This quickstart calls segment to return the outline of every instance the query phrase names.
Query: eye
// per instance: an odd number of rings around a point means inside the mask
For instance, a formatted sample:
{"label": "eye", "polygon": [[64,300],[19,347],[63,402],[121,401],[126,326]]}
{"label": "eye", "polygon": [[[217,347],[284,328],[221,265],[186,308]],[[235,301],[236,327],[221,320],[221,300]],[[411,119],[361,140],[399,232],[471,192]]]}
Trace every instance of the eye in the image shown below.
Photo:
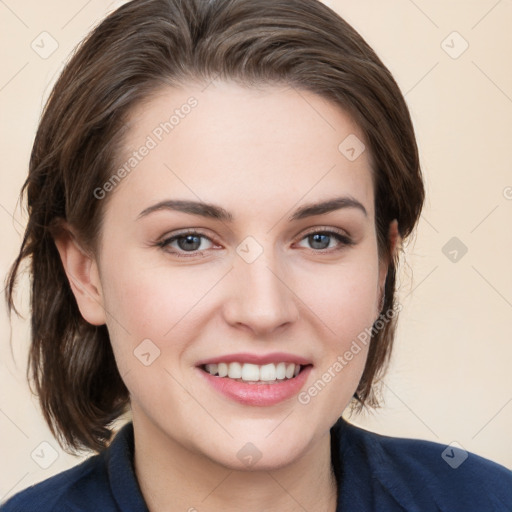
{"label": "eye", "polygon": [[[206,251],[215,247],[214,242],[207,236],[199,231],[189,230],[164,239],[156,244],[167,252],[180,257],[191,257],[199,255]],[[316,252],[329,252],[343,249],[344,247],[354,245],[353,240],[348,236],[331,228],[327,229],[318,230],[308,233],[300,240],[299,245],[304,247],[303,242],[307,243],[310,249],[312,249]]]}
{"label": "eye", "polygon": [[178,256],[187,256],[183,253],[191,253],[190,256],[198,254],[205,250],[211,249],[214,245],[211,239],[202,233],[194,231],[187,231],[165,239],[157,244],[160,247]]}
{"label": "eye", "polygon": [[352,245],[355,243],[347,236],[334,230],[316,230],[318,231],[311,232],[301,239],[301,242],[304,241],[309,244],[309,247],[317,251],[322,251],[328,249],[342,249],[343,247]]}

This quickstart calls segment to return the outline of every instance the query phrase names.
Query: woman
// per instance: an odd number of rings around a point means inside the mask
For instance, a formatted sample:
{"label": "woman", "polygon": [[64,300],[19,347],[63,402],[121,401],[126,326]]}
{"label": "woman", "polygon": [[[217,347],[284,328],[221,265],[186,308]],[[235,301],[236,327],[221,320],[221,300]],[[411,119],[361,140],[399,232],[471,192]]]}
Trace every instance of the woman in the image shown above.
{"label": "woman", "polygon": [[[312,511],[359,510],[505,510],[512,505],[512,474],[507,469],[472,454],[456,468],[442,460],[443,446],[428,442],[384,437],[354,427],[340,417],[345,408],[376,405],[373,387],[389,358],[398,311],[394,285],[401,241],[411,235],[421,212],[424,192],[413,128],[405,102],[391,74],[360,36],[335,13],[315,0],[214,1],[138,0],[126,4],[101,23],[78,49],[56,84],[37,132],[26,187],[30,216],[25,237],[7,285],[10,305],[20,262],[31,257],[33,286],[31,368],[46,419],[56,437],[69,449],[89,448],[100,452],[82,464],[18,494],[1,510],[154,510],[305,510]],[[133,418],[112,440],[111,423],[129,409]]]}

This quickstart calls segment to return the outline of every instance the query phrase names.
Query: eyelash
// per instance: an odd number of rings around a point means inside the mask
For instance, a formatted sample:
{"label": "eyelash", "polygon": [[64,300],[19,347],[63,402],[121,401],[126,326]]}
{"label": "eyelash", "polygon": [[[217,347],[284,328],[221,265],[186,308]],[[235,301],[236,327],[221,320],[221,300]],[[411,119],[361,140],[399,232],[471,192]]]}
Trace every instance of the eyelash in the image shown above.
{"label": "eyelash", "polygon": [[[341,244],[338,247],[326,249],[317,249],[309,248],[310,251],[321,254],[325,254],[341,250],[347,247],[355,245],[355,242],[348,236],[332,228],[318,228],[314,230],[306,233],[298,240],[301,241],[310,236],[317,234],[332,236]],[[167,248],[172,242],[190,235],[195,235],[207,239],[214,244],[213,240],[205,234],[198,230],[190,229],[159,241],[155,245],[176,256],[185,258],[203,255],[203,251],[195,251],[183,252],[172,250],[174,251],[168,251]]]}

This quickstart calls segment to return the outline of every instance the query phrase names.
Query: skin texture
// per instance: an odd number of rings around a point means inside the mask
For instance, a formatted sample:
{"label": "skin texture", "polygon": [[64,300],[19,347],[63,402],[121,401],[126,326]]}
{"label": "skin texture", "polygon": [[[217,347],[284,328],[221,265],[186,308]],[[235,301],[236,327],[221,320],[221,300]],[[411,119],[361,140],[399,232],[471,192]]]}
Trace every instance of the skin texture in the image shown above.
{"label": "skin texture", "polygon": [[[130,392],[135,433],[135,467],[141,489],[151,511],[176,510],[297,510],[299,505],[310,511],[335,510],[337,485],[331,471],[329,430],[348,405],[364,369],[368,349],[364,347],[308,404],[300,404],[296,396],[270,407],[245,406],[220,395],[202,379],[196,366],[201,359],[238,352],[261,354],[287,352],[307,358],[314,365],[304,390],[319,379],[365,328],[371,328],[379,313],[380,294],[385,282],[387,262],[378,260],[370,151],[366,150],[352,162],[337,147],[350,133],[365,141],[360,129],[342,109],[316,95],[288,87],[247,88],[231,83],[213,82],[207,88],[191,85],[178,89],[165,88],[132,112],[123,155],[119,155],[119,166],[146,141],[156,127],[193,95],[197,103],[105,198],[105,213],[99,253],[90,255],[71,237],[62,236],[56,243],[83,317],[92,324],[107,324],[120,373]],[[232,213],[232,222],[168,210],[160,210],[138,218],[143,210],[167,198],[213,203]],[[339,196],[351,196],[363,205],[368,215],[353,207],[292,221],[288,218],[298,207]],[[192,227],[202,232],[200,253],[185,252],[176,241],[162,248],[156,243]],[[316,249],[307,234],[330,230],[349,236],[354,245],[343,245],[332,235],[326,249]],[[161,352],[147,367],[133,353],[146,338]],[[236,250],[247,237],[254,238],[262,253],[249,264]],[[251,468],[236,454],[250,441],[262,455]],[[389,232],[393,251],[398,238],[395,220]]]}

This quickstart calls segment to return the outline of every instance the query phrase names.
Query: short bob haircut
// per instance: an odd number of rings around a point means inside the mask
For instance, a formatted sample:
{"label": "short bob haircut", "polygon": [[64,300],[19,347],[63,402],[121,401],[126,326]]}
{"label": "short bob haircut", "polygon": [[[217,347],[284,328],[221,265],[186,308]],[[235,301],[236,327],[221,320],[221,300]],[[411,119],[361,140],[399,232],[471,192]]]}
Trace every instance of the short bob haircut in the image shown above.
{"label": "short bob haircut", "polygon": [[[396,218],[402,240],[412,234],[424,202],[424,190],[413,126],[406,103],[392,75],[360,35],[336,13],[316,0],[133,0],[109,15],[80,43],[56,83],[45,106],[32,149],[28,176],[19,197],[27,196],[29,218],[20,250],[7,277],[6,296],[10,312],[15,311],[14,292],[23,261],[28,259],[31,281],[31,344],[27,374],[40,399],[44,417],[61,446],[71,452],[85,448],[100,451],[111,441],[113,421],[129,410],[129,394],[117,370],[106,325],[93,326],[82,318],[53,240],[65,219],[75,230],[83,247],[95,254],[107,198],[99,201],[93,192],[114,174],[128,119],[134,107],[166,87],[207,84],[214,79],[228,80],[244,86],[283,85],[317,94],[347,111],[363,131],[371,158],[375,198],[375,219],[379,258],[390,257],[381,313],[396,308],[395,283],[398,255],[391,256],[388,240],[389,223]],[[367,363],[352,402],[357,408],[378,406],[374,386],[388,363],[396,326],[396,315],[381,329],[372,332]]]}

